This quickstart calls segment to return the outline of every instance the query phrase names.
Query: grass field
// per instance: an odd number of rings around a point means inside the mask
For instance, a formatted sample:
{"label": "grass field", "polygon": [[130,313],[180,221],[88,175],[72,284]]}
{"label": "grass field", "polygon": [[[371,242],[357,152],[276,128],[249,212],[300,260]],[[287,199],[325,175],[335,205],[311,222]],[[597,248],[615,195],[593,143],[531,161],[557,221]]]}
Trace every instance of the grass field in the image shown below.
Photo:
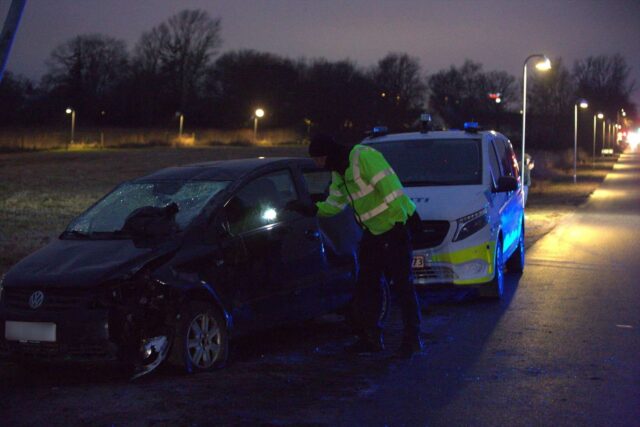
{"label": "grass field", "polygon": [[[17,261],[53,239],[65,228],[69,221],[120,182],[140,176],[164,167],[205,161],[255,157],[306,156],[306,147],[221,147],[181,149],[166,148],[90,151],[56,151],[9,154],[0,154],[0,275]],[[527,214],[527,237],[529,245],[551,229],[557,220],[583,202],[602,180],[613,164],[613,160],[599,162],[595,169],[585,168],[579,171],[580,183],[574,186],[570,171],[554,171],[551,178],[544,181],[535,181],[530,193]]]}

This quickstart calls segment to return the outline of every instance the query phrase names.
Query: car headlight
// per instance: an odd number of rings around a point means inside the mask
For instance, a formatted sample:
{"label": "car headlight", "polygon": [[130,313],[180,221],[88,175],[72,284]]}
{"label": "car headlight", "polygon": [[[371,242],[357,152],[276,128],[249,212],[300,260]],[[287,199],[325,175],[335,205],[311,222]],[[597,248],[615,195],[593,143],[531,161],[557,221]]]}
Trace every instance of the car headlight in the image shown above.
{"label": "car headlight", "polygon": [[488,223],[488,218],[487,209],[484,208],[478,211],[460,218],[456,220],[457,224],[457,228],[453,240],[454,242],[462,240],[470,236],[485,227]]}

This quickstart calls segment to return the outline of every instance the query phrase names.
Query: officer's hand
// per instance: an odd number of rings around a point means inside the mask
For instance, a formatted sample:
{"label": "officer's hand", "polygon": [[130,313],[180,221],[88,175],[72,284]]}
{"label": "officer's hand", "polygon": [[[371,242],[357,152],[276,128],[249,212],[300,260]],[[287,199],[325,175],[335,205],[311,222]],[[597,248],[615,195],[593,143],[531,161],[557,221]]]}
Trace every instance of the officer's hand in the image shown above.
{"label": "officer's hand", "polygon": [[306,203],[300,200],[293,200],[288,202],[287,202],[285,206],[285,210],[292,211],[299,213],[306,216],[315,216],[317,212],[317,207],[313,204]]}

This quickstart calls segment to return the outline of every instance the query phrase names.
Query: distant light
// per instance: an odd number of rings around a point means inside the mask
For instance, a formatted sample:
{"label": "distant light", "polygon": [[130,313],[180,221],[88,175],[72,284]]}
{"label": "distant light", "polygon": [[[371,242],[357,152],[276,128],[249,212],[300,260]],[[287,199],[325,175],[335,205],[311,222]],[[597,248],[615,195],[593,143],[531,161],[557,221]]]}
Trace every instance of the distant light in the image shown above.
{"label": "distant light", "polygon": [[501,98],[499,97],[495,99],[495,103],[498,104],[502,103],[501,102]]}
{"label": "distant light", "polygon": [[262,215],[262,218],[267,221],[272,221],[276,219],[277,218],[277,214],[276,210],[272,208],[269,208],[265,210]]}
{"label": "distant light", "polygon": [[635,132],[629,132],[628,134],[628,138],[627,140],[630,146],[635,151],[640,143],[640,128]]}
{"label": "distant light", "polygon": [[623,115],[621,116],[626,117],[626,113],[623,109],[622,114]]}
{"label": "distant light", "polygon": [[384,98],[385,96],[386,98],[386,93],[384,92],[383,92],[379,95]]}
{"label": "distant light", "polygon": [[74,111],[70,108],[68,108],[65,110],[66,114],[70,114]]}
{"label": "distant light", "polygon": [[602,119],[604,118],[604,114],[602,113],[598,113],[597,116],[598,119]]}
{"label": "distant light", "polygon": [[263,156],[259,156],[258,159],[265,159],[265,157]]}
{"label": "distant light", "polygon": [[265,111],[263,109],[259,108],[255,110],[255,116],[259,118],[261,118],[265,115]]}
{"label": "distant light", "polygon": [[579,104],[580,108],[584,109],[588,108],[588,102],[585,100],[581,100]]}
{"label": "distant light", "polygon": [[536,64],[536,68],[539,70],[544,71],[549,70],[553,67],[551,67],[551,60],[550,62],[549,58],[545,57],[544,59]]}

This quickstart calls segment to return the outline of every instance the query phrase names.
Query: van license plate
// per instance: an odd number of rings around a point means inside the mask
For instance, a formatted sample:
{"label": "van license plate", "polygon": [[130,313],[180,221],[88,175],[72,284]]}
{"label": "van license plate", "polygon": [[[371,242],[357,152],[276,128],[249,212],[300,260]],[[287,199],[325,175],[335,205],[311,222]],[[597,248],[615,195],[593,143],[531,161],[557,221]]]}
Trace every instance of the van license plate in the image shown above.
{"label": "van license plate", "polygon": [[5,339],[11,341],[20,341],[25,342],[29,341],[38,342],[56,342],[56,323],[40,322],[5,321]]}
{"label": "van license plate", "polygon": [[414,256],[412,262],[412,268],[417,269],[421,269],[425,267],[425,261],[424,256]]}

